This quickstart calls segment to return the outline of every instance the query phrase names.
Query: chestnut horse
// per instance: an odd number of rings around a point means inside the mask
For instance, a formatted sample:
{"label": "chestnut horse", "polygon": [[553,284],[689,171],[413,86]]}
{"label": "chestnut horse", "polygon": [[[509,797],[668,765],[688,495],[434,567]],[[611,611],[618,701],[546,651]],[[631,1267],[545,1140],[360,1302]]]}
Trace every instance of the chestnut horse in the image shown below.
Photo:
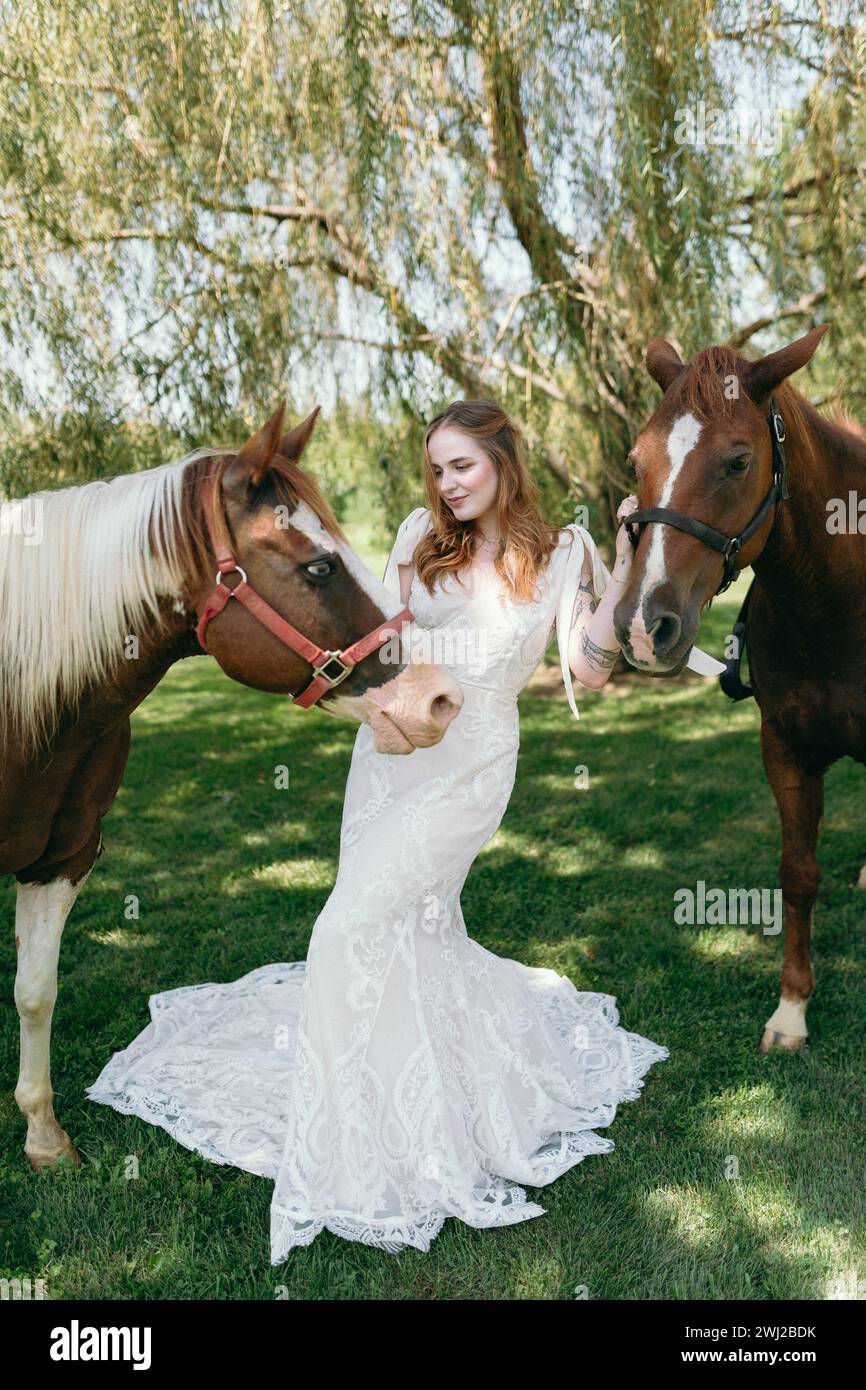
{"label": "chestnut horse", "polygon": [[463,701],[459,687],[443,669],[427,665],[384,664],[384,644],[411,615],[358,560],[319,489],[297,466],[319,411],[282,437],[283,406],[239,451],[199,450],[176,463],[115,479],[42,494],[0,506],[0,870],[17,878],[15,997],[21,1023],[21,1067],[15,1098],[27,1121],[25,1151],[35,1167],[79,1157],[54,1115],[50,1068],[50,1033],[61,935],[68,913],[102,849],[101,821],[117,794],[130,744],[130,715],[178,659],[210,650],[226,674],[241,683],[371,725],[378,751],[401,754],[438,743]]}
{"label": "chestnut horse", "polygon": [[812,912],[820,881],[816,852],[826,769],[844,755],[866,763],[866,540],[858,525],[832,526],[829,517],[866,487],[866,443],[861,435],[822,416],[786,380],[809,362],[827,325],[754,362],[727,346],[708,347],[685,365],[671,344],[655,338],[647,349],[646,368],[665,394],[632,450],[640,507],[626,522],[637,546],[631,576],[613,618],[628,659],[640,669],[659,674],[681,671],[696,636],[703,607],[747,565],[755,570],[746,626],[750,678],[760,710],[763,761],[781,820],[780,879],[785,912],[785,944],[780,1003],[766,1024],[760,1050],[800,1048],[807,1038],[806,1007],[814,987],[811,953]]}

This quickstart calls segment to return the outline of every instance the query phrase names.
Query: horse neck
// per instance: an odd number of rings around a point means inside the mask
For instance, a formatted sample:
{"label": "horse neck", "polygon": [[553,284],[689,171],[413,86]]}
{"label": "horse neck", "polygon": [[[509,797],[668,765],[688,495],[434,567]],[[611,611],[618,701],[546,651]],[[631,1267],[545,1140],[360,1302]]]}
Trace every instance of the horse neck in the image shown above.
{"label": "horse neck", "polygon": [[840,615],[853,603],[862,601],[851,582],[850,549],[827,530],[828,502],[833,497],[847,500],[849,491],[866,491],[866,444],[857,436],[825,419],[812,407],[798,398],[801,415],[796,428],[789,427],[786,445],[790,497],[777,503],[775,519],[768,540],[752,567],[782,614],[798,622],[827,622],[829,613]]}
{"label": "horse neck", "polygon": [[212,457],[209,452],[193,458],[185,465],[183,476],[184,482],[179,516],[176,520],[180,536],[189,539],[187,575],[181,595],[160,597],[159,613],[142,625],[139,657],[136,661],[123,663],[126,670],[117,680],[118,705],[123,705],[122,713],[126,714],[143,700],[177,660],[202,653],[196,631],[196,616],[192,608],[192,595],[206,577],[207,568],[215,563],[210,556],[205,560],[204,520],[201,509],[201,485],[210,468]]}
{"label": "horse neck", "polygon": [[[20,552],[0,621],[0,663],[5,649],[17,654],[17,662],[0,671],[0,733],[7,740],[14,738],[28,757],[83,720],[91,731],[109,727],[137,706],[178,658],[199,651],[190,605],[205,571],[199,556],[196,480],[201,469],[195,464],[161,470],[151,493],[149,478],[119,481],[120,492],[83,487],[66,500],[60,492],[45,502],[46,556]],[[47,541],[53,538],[55,550],[47,556]],[[88,593],[98,596],[99,602],[88,602]],[[25,544],[13,535],[11,546]]]}
{"label": "horse neck", "polygon": [[162,621],[145,624],[138,636],[139,646],[138,655],[119,664],[109,681],[96,681],[84,696],[75,717],[78,723],[92,715],[99,727],[108,726],[129,716],[149,695],[176,661],[200,651],[188,615],[176,612],[172,601],[165,601]]}

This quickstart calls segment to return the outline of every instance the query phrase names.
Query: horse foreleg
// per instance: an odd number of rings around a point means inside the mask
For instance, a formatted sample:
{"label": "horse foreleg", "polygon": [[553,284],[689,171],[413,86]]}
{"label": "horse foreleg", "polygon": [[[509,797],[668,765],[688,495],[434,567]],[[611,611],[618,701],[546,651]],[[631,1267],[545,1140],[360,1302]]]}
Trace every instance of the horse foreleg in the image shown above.
{"label": "horse foreleg", "polygon": [[98,856],[99,834],[90,847],[65,865],[58,866],[56,875],[47,882],[18,882],[16,917],[16,942],[18,958],[14,995],[20,1021],[20,1073],[15,1092],[16,1101],[28,1124],[24,1151],[34,1167],[53,1166],[62,1155],[77,1165],[80,1161],[76,1148],[55,1118],[50,1070],[50,1042],[53,1011],[57,995],[57,977],[60,942],[67,917]]}
{"label": "horse foreleg", "polygon": [[761,1045],[762,1053],[777,1048],[793,1050],[804,1046],[807,1038],[806,1007],[814,989],[811,949],[812,913],[820,882],[816,851],[824,797],[823,774],[809,773],[804,769],[772,723],[764,721],[761,731],[762,751],[765,769],[779,809],[781,828],[780,880],[785,914],[785,944],[779,1006],[767,1021]]}

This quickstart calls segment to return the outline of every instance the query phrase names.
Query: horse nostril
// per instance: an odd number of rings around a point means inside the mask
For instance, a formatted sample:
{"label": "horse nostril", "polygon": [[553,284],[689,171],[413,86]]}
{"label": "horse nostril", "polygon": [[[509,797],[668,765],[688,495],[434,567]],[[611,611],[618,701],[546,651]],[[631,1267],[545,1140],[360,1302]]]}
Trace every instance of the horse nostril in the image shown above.
{"label": "horse nostril", "polygon": [[431,711],[431,716],[438,722],[443,722],[451,716],[451,712],[454,707],[452,702],[447,696],[439,695],[432,700]]}
{"label": "horse nostril", "polygon": [[440,693],[433,698],[430,708],[430,717],[437,724],[447,727],[459,712],[463,702],[456,700],[446,693]]}
{"label": "horse nostril", "polygon": [[647,630],[652,642],[656,655],[661,655],[671,650],[676,644],[679,639],[682,628],[681,620],[675,613],[663,613],[657,617]]}

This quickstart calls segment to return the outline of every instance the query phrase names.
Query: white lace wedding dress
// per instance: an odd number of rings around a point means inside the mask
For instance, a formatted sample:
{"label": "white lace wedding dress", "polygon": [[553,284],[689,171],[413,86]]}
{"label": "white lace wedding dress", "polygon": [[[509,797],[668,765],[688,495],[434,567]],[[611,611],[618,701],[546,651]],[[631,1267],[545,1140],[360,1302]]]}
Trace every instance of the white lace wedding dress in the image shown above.
{"label": "white lace wedding dress", "polygon": [[[473,861],[500,824],[512,790],[519,742],[517,696],[540,662],[555,622],[568,701],[578,716],[566,658],[568,634],[586,546],[597,597],[609,578],[590,534],[576,524],[563,530],[532,605],[501,599],[494,571],[471,571],[467,588],[451,577],[430,596],[416,577],[408,601],[426,638],[448,639],[427,655],[448,665],[464,687],[465,705],[439,745],[404,757],[377,754],[368,725],[358,729],[346,788],[337,880],[313,928],[306,961],[264,965],[231,983],[193,985],[150,997],[151,1024],[124,1050],[113,1056],[86,1095],[164,1128],[180,1143],[204,1156],[272,1179],[271,1264],[281,1263],[293,1246],[308,1244],[323,1229],[392,1252],[409,1245],[426,1251],[449,1215],[476,1227],[504,1226],[544,1214],[519,1185],[546,1186],[588,1155],[609,1152],[614,1144],[594,1131],[611,1125],[618,1102],[638,1098],[646,1069],[668,1055],[666,1048],[620,1028],[613,996],[577,990],[567,976],[497,956],[468,936],[460,905],[460,891]],[[398,563],[407,563],[430,518],[424,508],[411,512],[399,529],[384,580],[399,594]]]}

